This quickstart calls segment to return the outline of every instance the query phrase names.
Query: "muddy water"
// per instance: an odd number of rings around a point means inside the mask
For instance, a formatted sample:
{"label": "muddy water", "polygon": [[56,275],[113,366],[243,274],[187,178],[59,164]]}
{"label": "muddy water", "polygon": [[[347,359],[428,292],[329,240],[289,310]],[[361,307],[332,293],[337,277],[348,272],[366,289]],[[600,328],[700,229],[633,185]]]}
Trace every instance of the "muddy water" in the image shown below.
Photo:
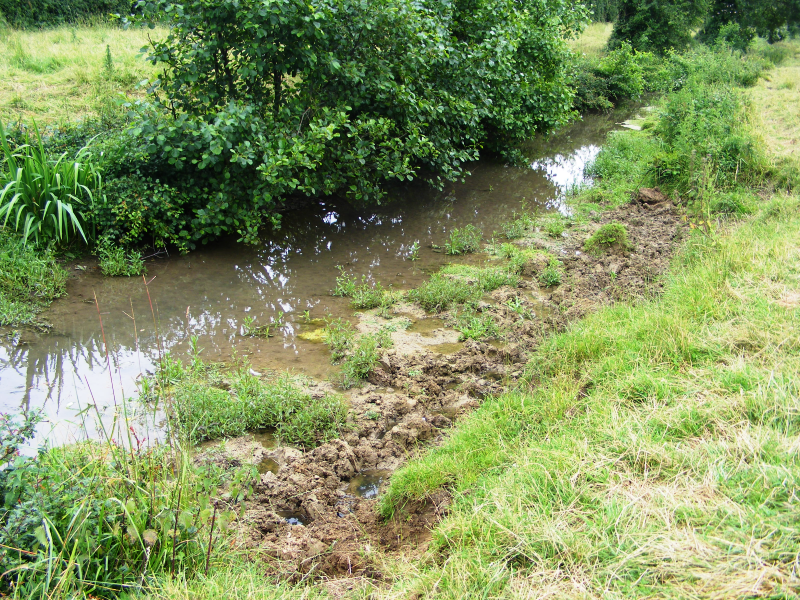
{"label": "muddy water", "polygon": [[[327,315],[349,317],[353,312],[347,300],[330,296],[339,267],[392,288],[407,290],[450,259],[430,247],[444,242],[452,229],[472,223],[488,237],[517,211],[564,210],[563,191],[583,179],[583,166],[595,155],[607,132],[626,116],[612,115],[588,117],[549,139],[534,140],[525,149],[531,165],[522,169],[484,160],[471,167],[472,176],[439,192],[419,185],[396,190],[392,203],[360,210],[345,204],[327,201],[286,213],[281,229],[265,236],[258,248],[223,241],[183,256],[157,257],[147,261],[147,287],[140,278],[103,278],[93,263],[80,264],[67,288],[68,294],[43,315],[54,325],[48,334],[27,333],[0,341],[0,412],[14,412],[24,408],[43,408],[47,419],[38,429],[38,439],[60,444],[82,437],[83,423],[94,423],[98,411],[107,425],[123,410],[122,399],[136,395],[136,376],[151,370],[165,351],[186,357],[192,336],[196,336],[202,358],[216,362],[245,356],[256,371],[287,370],[322,379],[332,372],[324,344],[299,336],[319,328],[319,322],[306,323]],[[280,320],[284,322],[268,339],[242,336],[246,317],[261,325]],[[420,246],[418,261],[408,260],[414,243]],[[145,425],[139,429],[145,433],[153,427]]]}

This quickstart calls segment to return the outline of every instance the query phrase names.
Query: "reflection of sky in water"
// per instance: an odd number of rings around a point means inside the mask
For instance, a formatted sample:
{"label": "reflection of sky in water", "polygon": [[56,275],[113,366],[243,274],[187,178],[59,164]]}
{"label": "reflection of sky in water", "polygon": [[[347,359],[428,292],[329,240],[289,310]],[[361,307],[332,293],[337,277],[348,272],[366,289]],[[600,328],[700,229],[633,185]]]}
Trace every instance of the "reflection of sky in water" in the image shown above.
{"label": "reflection of sky in water", "polygon": [[[51,334],[25,333],[23,342],[0,339],[0,412],[17,412],[20,408],[43,407],[48,422],[39,426],[38,433],[60,443],[71,441],[84,418],[94,435],[95,409],[87,409],[95,398],[107,428],[122,405],[122,398],[136,395],[136,377],[155,368],[161,352],[170,351],[185,359],[191,335],[197,336],[204,360],[227,361],[234,355],[247,358],[258,372],[292,369],[320,379],[332,373],[328,355],[323,345],[303,341],[296,336],[304,331],[303,311],[311,311],[313,317],[351,317],[353,310],[346,299],[330,297],[340,265],[348,272],[397,290],[416,286],[449,258],[433,251],[430,244],[441,244],[453,228],[474,223],[487,237],[522,207],[565,210],[564,193],[572,186],[584,182],[583,167],[598,153],[599,144],[615,120],[598,116],[594,124],[581,123],[564,135],[542,141],[531,154],[541,156],[524,169],[488,162],[471,165],[472,175],[464,182],[447,185],[441,193],[416,185],[395,190],[396,202],[366,210],[328,201],[285,214],[281,230],[268,234],[258,248],[222,242],[186,255],[148,263],[149,288],[154,305],[154,316],[141,279],[107,278],[88,272],[68,285],[69,296],[56,302],[46,316],[54,325]],[[282,311],[286,323],[269,340],[241,336],[244,317],[254,317],[256,326],[270,323]],[[101,333],[93,297],[98,295],[104,326]],[[417,242],[421,259],[413,263],[406,259]],[[111,350],[109,370],[102,334]]]}
{"label": "reflection of sky in water", "polygon": [[594,145],[586,145],[568,155],[558,154],[554,156],[531,162],[532,169],[544,172],[546,178],[558,188],[559,192],[557,206],[560,211],[564,212],[566,208],[563,202],[564,195],[579,186],[588,184],[590,180],[585,176],[585,168],[596,157],[600,150],[600,146]]}

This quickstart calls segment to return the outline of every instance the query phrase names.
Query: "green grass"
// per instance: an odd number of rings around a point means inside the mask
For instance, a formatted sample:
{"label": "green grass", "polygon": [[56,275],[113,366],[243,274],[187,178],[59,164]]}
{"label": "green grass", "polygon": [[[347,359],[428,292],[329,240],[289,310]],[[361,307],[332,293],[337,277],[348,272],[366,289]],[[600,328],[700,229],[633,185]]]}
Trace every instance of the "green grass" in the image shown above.
{"label": "green grass", "polygon": [[141,252],[133,250],[128,250],[120,246],[116,246],[110,243],[100,243],[97,250],[100,262],[99,265],[103,275],[112,277],[123,276],[137,276],[146,273],[146,267],[143,260]]}
{"label": "green grass", "polygon": [[423,498],[445,486],[455,497],[450,514],[435,532],[431,560],[403,578],[395,589],[440,598],[470,597],[479,593],[542,596],[548,591],[569,597],[586,595],[699,597],[758,595],[797,591],[791,572],[800,528],[795,518],[800,487],[800,460],[793,448],[800,430],[800,340],[797,336],[800,263],[793,234],[800,228],[800,198],[779,195],[752,217],[714,240],[697,232],[677,259],[662,298],[634,306],[621,304],[601,310],[543,343],[530,360],[526,376],[533,386],[491,399],[465,419],[446,441],[395,474],[379,506],[384,516],[400,511],[406,502]]}
{"label": "green grass", "polygon": [[[121,110],[116,101],[119,93],[141,95],[136,86],[140,81],[153,77],[155,72],[139,51],[147,42],[147,36],[162,37],[166,30],[131,29],[126,31],[111,25],[67,26],[37,31],[18,31],[5,29],[0,37],[0,122],[19,121],[30,122],[34,117],[41,125],[57,124],[89,118],[94,119],[119,114]],[[108,52],[111,57],[111,70],[107,65]]]}
{"label": "green grass", "polygon": [[462,228],[453,228],[448,239],[443,246],[446,254],[451,255],[461,255],[476,252],[480,249],[482,234],[475,226],[469,224]]}
{"label": "green grass", "polygon": [[595,233],[585,240],[584,245],[584,250],[589,253],[600,254],[615,246],[624,249],[630,249],[627,228],[622,224],[614,222],[602,225]]}
{"label": "green grass", "polygon": [[249,431],[274,429],[277,437],[288,444],[311,447],[338,436],[346,418],[346,406],[340,397],[330,394],[318,399],[304,391],[286,374],[266,382],[245,366],[225,371],[218,367],[205,364],[196,358],[188,368],[168,359],[158,378],[172,380],[171,396],[174,403],[175,416],[182,435],[194,443],[209,440],[239,436]]}
{"label": "green grass", "polygon": [[48,249],[37,249],[30,246],[24,246],[18,238],[0,230],[0,325],[9,326],[36,325],[38,321],[38,314],[55,299],[64,295],[68,274],[57,262],[52,251]]}

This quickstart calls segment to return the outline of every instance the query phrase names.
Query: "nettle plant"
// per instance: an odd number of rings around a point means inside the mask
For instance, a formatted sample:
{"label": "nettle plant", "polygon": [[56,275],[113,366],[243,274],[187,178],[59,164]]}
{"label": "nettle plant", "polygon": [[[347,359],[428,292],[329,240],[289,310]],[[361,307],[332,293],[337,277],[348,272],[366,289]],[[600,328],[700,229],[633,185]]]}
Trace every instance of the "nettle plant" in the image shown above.
{"label": "nettle plant", "polygon": [[192,190],[192,201],[183,209],[191,215],[194,239],[206,239],[228,232],[238,232],[244,241],[254,241],[263,222],[278,222],[277,211],[287,196],[343,195],[356,204],[382,201],[386,182],[422,178],[437,186],[465,175],[464,163],[476,159],[480,147],[499,152],[537,132],[555,128],[569,116],[572,94],[569,84],[569,50],[564,40],[579,31],[587,15],[584,7],[555,0],[481,0],[468,6],[458,3],[422,4],[408,0],[325,0],[269,2],[258,0],[191,0],[178,5],[166,0],[140,1],[137,6],[146,19],[169,21],[168,37],[151,43],[149,59],[164,71],[151,85],[149,101],[134,107],[141,116],[133,131],[150,173]]}

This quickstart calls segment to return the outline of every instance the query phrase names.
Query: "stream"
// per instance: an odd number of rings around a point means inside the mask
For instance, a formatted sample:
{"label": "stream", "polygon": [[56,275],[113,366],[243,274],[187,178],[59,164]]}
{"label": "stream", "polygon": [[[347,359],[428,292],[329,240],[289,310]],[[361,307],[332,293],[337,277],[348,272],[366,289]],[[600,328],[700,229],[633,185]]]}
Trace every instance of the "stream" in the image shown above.
{"label": "stream", "polygon": [[[392,202],[363,209],[328,200],[285,213],[279,230],[264,235],[258,248],[224,240],[182,256],[157,257],[147,260],[147,286],[141,278],[103,278],[93,260],[79,263],[67,285],[67,296],[56,301],[42,317],[54,325],[48,333],[26,332],[0,340],[0,412],[16,413],[24,409],[42,409],[45,417],[30,445],[67,443],[102,434],[102,423],[108,432],[114,415],[138,406],[122,400],[136,396],[138,375],[152,371],[164,351],[185,359],[194,335],[205,361],[226,361],[244,357],[258,373],[285,370],[323,380],[334,372],[325,345],[300,338],[308,318],[351,317],[349,299],[330,296],[340,265],[347,272],[381,282],[387,288],[408,289],[419,284],[442,265],[455,260],[430,247],[445,242],[451,230],[472,223],[488,238],[518,211],[568,211],[563,198],[570,186],[582,183],[584,166],[596,155],[607,134],[630,114],[618,112],[605,115],[591,115],[548,138],[534,139],[523,149],[531,164],[523,169],[485,160],[472,165],[464,183],[450,184],[441,192],[417,183],[403,188]],[[247,316],[260,326],[283,316],[284,323],[270,339],[242,336]],[[136,430],[141,439],[159,436],[158,416],[143,410]],[[420,247],[418,261],[408,260],[415,241]]]}

